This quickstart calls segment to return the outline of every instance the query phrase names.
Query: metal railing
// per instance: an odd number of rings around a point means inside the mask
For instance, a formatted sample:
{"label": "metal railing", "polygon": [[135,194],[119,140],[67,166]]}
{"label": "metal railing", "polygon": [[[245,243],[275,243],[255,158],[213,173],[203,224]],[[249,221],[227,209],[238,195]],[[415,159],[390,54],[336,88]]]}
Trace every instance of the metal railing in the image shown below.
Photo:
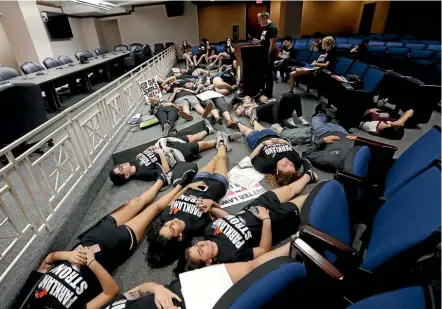
{"label": "metal railing", "polygon": [[[115,140],[117,134],[121,133],[127,120],[142,102],[143,98],[139,85],[141,81],[157,76],[165,77],[171,70],[176,61],[175,47],[172,46],[132,70],[56,116],[19,139],[0,150],[0,156],[6,156],[9,163],[0,169],[0,265],[0,283],[7,274],[42,230],[51,231],[51,218],[59,210],[85,177],[90,173],[94,163],[100,156]],[[13,148],[36,139],[40,140],[36,144],[20,155],[14,157]],[[52,138],[53,146],[47,148],[42,156],[34,154],[35,150],[45,146]]]}

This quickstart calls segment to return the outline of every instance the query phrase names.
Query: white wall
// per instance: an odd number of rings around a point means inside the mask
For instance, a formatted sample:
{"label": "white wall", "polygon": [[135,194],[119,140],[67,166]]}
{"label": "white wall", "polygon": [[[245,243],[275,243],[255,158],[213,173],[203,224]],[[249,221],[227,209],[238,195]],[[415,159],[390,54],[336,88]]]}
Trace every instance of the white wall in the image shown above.
{"label": "white wall", "polygon": [[15,58],[12,52],[12,50],[4,29],[2,24],[0,21],[0,65],[2,66],[6,66],[11,67],[15,69],[19,72],[19,67]]}
{"label": "white wall", "polygon": [[104,38],[104,46],[101,47],[106,47],[109,51],[113,51],[114,46],[121,44],[122,44],[122,42],[119,29],[117,20],[115,19],[111,19],[107,20],[100,20],[103,38]]}
{"label": "white wall", "polygon": [[189,1],[185,1],[184,8],[184,15],[175,17],[167,17],[165,5],[158,5],[142,7],[135,7],[135,11],[130,15],[121,16],[117,17],[121,38],[123,44],[130,44],[136,42],[143,43],[147,43],[153,48],[154,43],[164,43],[170,41],[180,45],[183,40],[188,40],[189,44],[193,45],[197,45],[199,40],[198,21],[197,7]]}
{"label": "white wall", "polygon": [[100,47],[100,46],[94,19],[92,18],[82,18],[80,20],[83,37],[85,42],[85,46],[84,50],[93,50]]}

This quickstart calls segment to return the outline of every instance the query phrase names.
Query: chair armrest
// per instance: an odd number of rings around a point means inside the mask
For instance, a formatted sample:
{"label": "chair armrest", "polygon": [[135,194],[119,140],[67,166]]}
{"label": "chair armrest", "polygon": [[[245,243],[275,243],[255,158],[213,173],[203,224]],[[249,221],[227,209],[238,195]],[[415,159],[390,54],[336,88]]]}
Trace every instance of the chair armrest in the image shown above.
{"label": "chair armrest", "polygon": [[351,91],[355,91],[355,89],[348,83],[341,83],[340,85],[346,90]]}
{"label": "chair armrest", "polygon": [[342,171],[340,170],[335,173],[334,178],[340,182],[349,182],[355,184],[360,187],[369,187],[375,191],[379,190],[379,186],[376,184],[369,182],[368,178],[363,178],[348,172]]}
{"label": "chair armrest", "polygon": [[305,261],[308,261],[312,263],[322,270],[325,273],[332,278],[341,281],[344,279],[344,275],[330,262],[326,259],[301,238],[296,238],[290,242],[290,256],[296,259],[298,255],[302,257]]}
{"label": "chair armrest", "polygon": [[381,148],[386,149],[388,149],[395,152],[397,149],[397,147],[392,145],[380,142],[365,138],[361,137],[357,137],[355,144],[356,145],[364,146]]}
{"label": "chair armrest", "polygon": [[300,234],[300,238],[308,242],[309,240],[316,243],[320,243],[324,249],[328,250],[334,253],[339,256],[351,261],[355,260],[357,256],[357,251],[350,246],[335,238],[314,228],[314,227],[306,225],[302,225],[299,230]]}
{"label": "chair armrest", "polygon": [[326,75],[330,75],[329,76],[333,73],[329,70],[325,69],[320,69],[320,72]]}

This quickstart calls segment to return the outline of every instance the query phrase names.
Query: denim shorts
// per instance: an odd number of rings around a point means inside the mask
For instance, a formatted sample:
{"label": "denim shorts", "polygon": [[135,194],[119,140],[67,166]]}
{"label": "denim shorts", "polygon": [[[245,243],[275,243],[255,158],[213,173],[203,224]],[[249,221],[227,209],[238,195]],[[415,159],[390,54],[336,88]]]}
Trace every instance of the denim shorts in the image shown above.
{"label": "denim shorts", "polygon": [[251,132],[247,137],[247,141],[251,150],[253,151],[258,145],[263,137],[274,137],[279,138],[279,136],[277,133],[270,129],[264,129],[260,131],[255,130]]}
{"label": "denim shorts", "polygon": [[229,183],[227,179],[223,175],[216,173],[211,173],[203,171],[201,171],[197,173],[194,178],[194,182],[197,180],[201,180],[208,179],[215,180],[222,183],[223,184],[225,188],[225,192],[223,193],[227,192],[229,185]]}

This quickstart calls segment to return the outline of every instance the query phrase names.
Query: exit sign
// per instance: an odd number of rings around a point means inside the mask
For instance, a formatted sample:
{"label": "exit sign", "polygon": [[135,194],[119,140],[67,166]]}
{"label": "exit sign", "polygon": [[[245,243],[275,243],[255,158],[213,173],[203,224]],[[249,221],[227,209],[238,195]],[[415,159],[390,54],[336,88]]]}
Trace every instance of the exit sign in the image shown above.
{"label": "exit sign", "polygon": [[257,0],[256,3],[258,4],[262,4],[263,1],[261,0]]}

